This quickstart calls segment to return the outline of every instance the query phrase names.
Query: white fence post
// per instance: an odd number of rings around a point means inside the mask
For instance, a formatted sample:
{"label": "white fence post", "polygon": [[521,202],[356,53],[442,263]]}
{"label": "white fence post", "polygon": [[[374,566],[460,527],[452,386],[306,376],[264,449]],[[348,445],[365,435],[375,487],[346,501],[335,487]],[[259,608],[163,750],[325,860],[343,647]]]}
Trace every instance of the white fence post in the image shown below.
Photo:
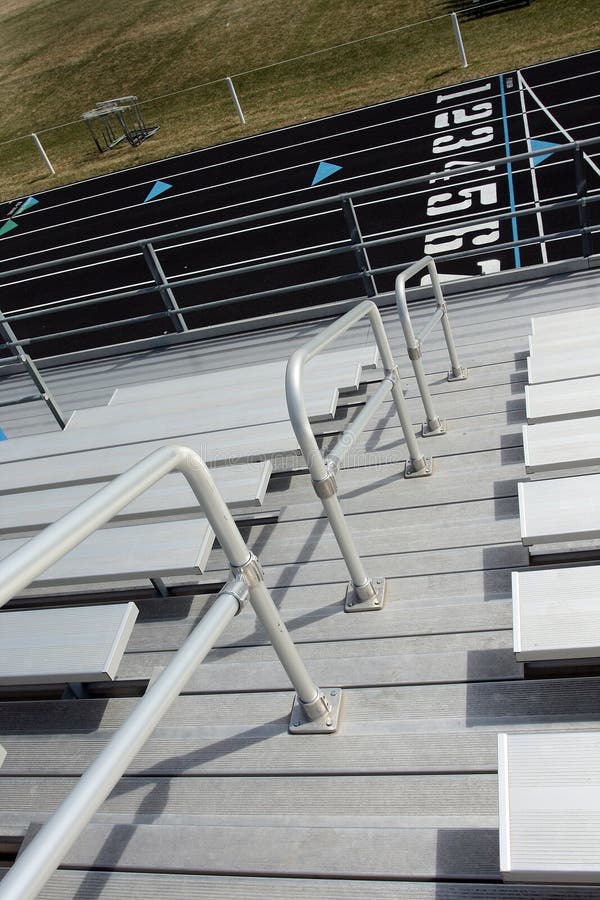
{"label": "white fence post", "polygon": [[46,153],[43,146],[36,133],[32,133],[31,135],[41,156],[49,171],[52,175],[56,174],[55,170]]}
{"label": "white fence post", "polygon": [[462,67],[466,68],[468,65],[461,34],[458,18],[456,13],[452,11],[451,15],[454,32]]}
{"label": "white fence post", "polygon": [[233,82],[231,77],[227,76],[225,79],[238,117],[241,124],[245,124],[246,122]]}

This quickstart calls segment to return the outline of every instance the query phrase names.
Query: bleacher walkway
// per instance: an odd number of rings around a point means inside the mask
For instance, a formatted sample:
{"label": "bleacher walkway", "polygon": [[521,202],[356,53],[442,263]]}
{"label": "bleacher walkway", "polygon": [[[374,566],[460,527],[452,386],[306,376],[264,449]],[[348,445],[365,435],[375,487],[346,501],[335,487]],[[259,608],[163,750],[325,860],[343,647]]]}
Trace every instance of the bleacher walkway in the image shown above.
{"label": "bleacher walkway", "polygon": [[[594,670],[527,672],[513,649],[511,573],[530,569],[530,554],[521,539],[517,483],[526,479],[522,442],[530,316],[594,305],[599,277],[593,272],[453,297],[448,306],[461,361],[470,369],[467,382],[447,382],[448,360],[440,330],[428,336],[423,358],[438,411],[449,422],[447,434],[427,439],[426,454],[434,456],[434,477],[412,480],[398,477],[407,454],[391,402],[369,424],[339,473],[340,499],[368,573],[389,578],[388,599],[382,611],[349,616],[342,611],[348,574],[297,449],[285,448],[267,462],[273,469],[260,507],[241,508],[244,538],[261,561],[276,604],[316,682],[345,688],[340,729],[333,735],[291,735],[287,732],[292,696],[285,674],[252,611],[246,608],[232,622],[125,775],[40,895],[43,900],[248,898],[252,900],[325,897],[344,900],[599,900],[600,887],[501,884],[498,828],[497,733],[600,732],[600,679]],[[165,577],[170,596],[158,597],[139,572],[113,589],[100,579],[83,585],[36,586],[6,608],[65,606],[118,599],[135,602],[140,610],[114,681],[91,682],[81,696],[66,698],[63,684],[0,692],[0,743],[7,753],[0,774],[0,842],[7,861],[71,789],[199,619],[228,575],[224,554],[213,547],[200,572]],[[44,373],[66,411],[103,406],[118,387],[227,369],[227,350],[235,347],[235,365],[284,360],[316,330],[309,324],[269,331],[50,370]],[[7,410],[2,426],[10,439],[0,446],[0,471],[19,465],[10,449],[35,434],[56,432],[47,411],[39,406]],[[377,373],[364,368],[359,389],[344,382],[333,416],[312,424],[326,448],[370,394]],[[383,316],[402,373],[414,428],[420,429],[424,414],[394,309]],[[361,324],[343,336],[336,349],[363,351],[372,343],[367,325]],[[432,315],[431,303],[413,306],[416,331]],[[220,472],[228,455],[224,444],[214,472]]]}

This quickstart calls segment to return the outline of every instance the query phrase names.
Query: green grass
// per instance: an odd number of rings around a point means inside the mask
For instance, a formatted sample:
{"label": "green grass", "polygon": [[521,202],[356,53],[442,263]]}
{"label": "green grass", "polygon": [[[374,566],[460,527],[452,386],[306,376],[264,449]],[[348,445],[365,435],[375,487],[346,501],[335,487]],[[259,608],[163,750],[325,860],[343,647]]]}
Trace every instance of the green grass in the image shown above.
{"label": "green grass", "polygon": [[[97,101],[133,93],[145,99],[242,72],[443,14],[446,4],[431,0],[303,0],[288,5],[274,0],[88,0],[3,0],[0,11],[0,142],[76,119]],[[124,147],[100,156],[82,122],[41,135],[58,175],[47,174],[30,138],[0,145],[0,199],[10,199],[45,188],[336,112],[598,47],[598,0],[532,0],[531,6],[463,22],[462,31],[470,67],[461,70],[449,18],[237,77],[236,86],[248,122],[245,127],[238,124],[225,84],[219,83],[145,105],[145,120],[161,125],[158,134],[139,148]]]}

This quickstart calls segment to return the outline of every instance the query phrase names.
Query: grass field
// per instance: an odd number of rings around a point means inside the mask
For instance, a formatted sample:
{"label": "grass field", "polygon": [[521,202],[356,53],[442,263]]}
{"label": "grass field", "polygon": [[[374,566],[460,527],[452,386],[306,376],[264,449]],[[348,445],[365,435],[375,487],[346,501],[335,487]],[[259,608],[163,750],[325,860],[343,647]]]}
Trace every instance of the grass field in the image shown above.
{"label": "grass field", "polygon": [[[461,70],[446,2],[423,0],[299,0],[292,4],[269,0],[104,0],[4,0],[0,6],[0,199],[6,200],[60,184],[347,109],[598,47],[598,0],[533,0],[529,6],[461,22],[470,67]],[[175,91],[183,93],[144,104],[146,122],[161,125],[158,134],[139,148],[122,147],[100,156],[79,116],[99,100],[135,93],[142,101]],[[16,142],[11,139],[75,120],[75,124],[40,135],[58,174],[48,175],[29,136]],[[239,125],[222,77],[239,74],[234,80],[248,123]],[[367,40],[363,37],[435,17],[435,21]],[[349,46],[318,52],[349,41],[360,41]],[[216,84],[189,90],[195,85],[218,80]],[[305,57],[279,65],[271,64],[300,56]]]}

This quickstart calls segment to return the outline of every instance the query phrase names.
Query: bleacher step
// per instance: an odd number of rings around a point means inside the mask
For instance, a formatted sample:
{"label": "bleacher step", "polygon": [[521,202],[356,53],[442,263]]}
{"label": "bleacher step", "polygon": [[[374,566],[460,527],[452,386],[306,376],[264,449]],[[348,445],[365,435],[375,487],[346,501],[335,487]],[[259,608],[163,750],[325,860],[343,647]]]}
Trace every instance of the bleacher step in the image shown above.
{"label": "bleacher step", "polygon": [[523,426],[523,439],[525,468],[528,473],[544,472],[555,469],[576,468],[596,466],[600,463],[600,416],[564,420]]}
{"label": "bleacher step", "polygon": [[564,381],[540,383],[526,386],[525,391],[527,420],[530,424],[589,416],[600,416],[600,375],[581,378],[575,378]]}
{"label": "bleacher step", "polygon": [[524,571],[513,573],[514,647],[517,659],[522,661],[587,658],[600,656],[600,565],[572,568]]}
{"label": "bleacher step", "polygon": [[569,733],[500,734],[498,743],[500,812],[500,862],[503,878],[510,881],[599,884],[600,876],[598,845],[600,838],[600,732],[573,732]]}
{"label": "bleacher step", "polygon": [[600,474],[576,476],[532,482],[520,482],[518,487],[522,542],[527,546],[535,544],[595,540],[600,537]]}

